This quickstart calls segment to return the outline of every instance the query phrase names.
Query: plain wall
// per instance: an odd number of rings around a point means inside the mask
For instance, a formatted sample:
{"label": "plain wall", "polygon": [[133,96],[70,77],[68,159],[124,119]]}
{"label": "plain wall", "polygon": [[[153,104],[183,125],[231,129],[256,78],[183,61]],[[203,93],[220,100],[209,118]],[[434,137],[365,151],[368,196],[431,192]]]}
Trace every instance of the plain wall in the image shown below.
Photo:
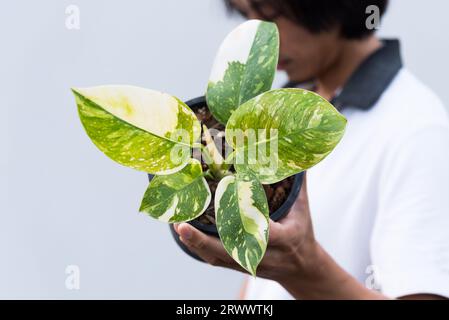
{"label": "plain wall", "polygon": [[[185,99],[203,95],[215,52],[222,39],[240,20],[227,17],[220,0],[109,1],[104,0],[40,1],[15,0],[3,5],[0,14],[0,32],[2,43],[0,54],[0,88],[3,123],[0,130],[0,298],[235,298],[243,275],[231,271],[212,267],[195,261],[181,252],[172,239],[167,226],[138,212],[140,201],[148,183],[145,174],[118,165],[99,152],[90,141],[81,126],[70,87],[106,84],[130,84],[161,90]],[[381,30],[381,35],[398,37],[402,40],[406,65],[441,96],[447,107],[449,103],[449,92],[446,88],[446,74],[448,70],[449,44],[445,35],[449,25],[446,15],[449,5],[446,0],[432,0],[425,3],[418,0],[393,0]],[[67,30],[65,9],[70,4],[78,5],[81,16],[80,30]],[[68,290],[65,285],[67,265],[77,265],[80,269],[80,290]],[[286,77],[280,74],[275,83],[279,86]]]}

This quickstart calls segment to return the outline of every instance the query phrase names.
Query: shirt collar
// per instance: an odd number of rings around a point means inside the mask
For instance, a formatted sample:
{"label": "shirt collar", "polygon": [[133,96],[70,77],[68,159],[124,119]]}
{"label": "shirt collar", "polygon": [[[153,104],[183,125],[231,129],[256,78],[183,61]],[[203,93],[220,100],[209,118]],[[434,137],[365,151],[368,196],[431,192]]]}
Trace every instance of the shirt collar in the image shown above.
{"label": "shirt collar", "polygon": [[[368,110],[375,104],[403,66],[400,50],[400,44],[398,40],[383,40],[383,46],[381,47],[364,60],[337,95],[331,102],[337,109],[342,110],[343,108],[350,107],[363,110]],[[288,82],[285,87],[295,86],[293,82]]]}

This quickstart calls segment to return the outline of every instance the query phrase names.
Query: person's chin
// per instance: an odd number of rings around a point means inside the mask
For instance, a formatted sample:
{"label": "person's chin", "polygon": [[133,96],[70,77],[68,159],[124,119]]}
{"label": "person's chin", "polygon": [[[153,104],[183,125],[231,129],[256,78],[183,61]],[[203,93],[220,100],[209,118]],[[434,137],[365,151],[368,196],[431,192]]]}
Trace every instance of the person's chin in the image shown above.
{"label": "person's chin", "polygon": [[306,83],[312,81],[314,77],[313,77],[300,72],[304,69],[303,68],[297,67],[296,68],[294,63],[291,63],[294,61],[286,61],[286,62],[278,64],[277,68],[279,71],[283,71],[287,74],[289,81],[296,83]]}
{"label": "person's chin", "polygon": [[307,83],[313,81],[314,77],[311,77],[304,75],[299,74],[294,72],[290,70],[285,70],[286,73],[288,77],[289,81],[296,83]]}
{"label": "person's chin", "polygon": [[288,77],[289,81],[296,83],[305,83],[312,82],[315,77],[308,74],[305,74],[300,72],[299,73],[297,69],[295,70],[286,70],[286,73]]}

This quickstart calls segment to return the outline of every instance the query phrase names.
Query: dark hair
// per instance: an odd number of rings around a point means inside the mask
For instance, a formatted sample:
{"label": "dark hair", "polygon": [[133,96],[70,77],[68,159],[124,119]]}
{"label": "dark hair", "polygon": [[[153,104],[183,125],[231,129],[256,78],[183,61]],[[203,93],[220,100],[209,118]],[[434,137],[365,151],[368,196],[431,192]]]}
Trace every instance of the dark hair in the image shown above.
{"label": "dark hair", "polygon": [[[377,6],[381,17],[384,13],[388,5],[388,0],[249,0],[252,7],[264,20],[272,20],[279,16],[284,16],[294,21],[308,30],[313,33],[317,33],[329,30],[336,27],[340,27],[341,36],[348,39],[361,39],[373,33],[376,30],[367,28],[366,24],[366,20],[372,12],[366,13],[367,7],[371,5]],[[234,5],[231,0],[224,0],[229,11],[240,11]]]}

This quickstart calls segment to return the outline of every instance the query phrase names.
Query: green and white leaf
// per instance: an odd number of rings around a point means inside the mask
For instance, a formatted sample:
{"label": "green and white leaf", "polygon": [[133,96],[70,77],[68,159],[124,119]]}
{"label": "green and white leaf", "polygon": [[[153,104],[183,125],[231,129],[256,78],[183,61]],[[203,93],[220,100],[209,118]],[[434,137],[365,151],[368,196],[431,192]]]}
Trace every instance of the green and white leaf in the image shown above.
{"label": "green and white leaf", "polygon": [[222,43],[215,59],[209,80],[206,95],[208,106],[214,117],[224,125],[234,110],[246,101],[271,88],[278,60],[279,42],[278,30],[275,24],[258,20],[250,20],[240,25],[229,34]]}
{"label": "green and white leaf", "polygon": [[202,168],[200,162],[195,159],[190,159],[188,165],[181,170],[171,175],[156,176],[151,180],[150,184],[145,193],[139,211],[147,213],[152,217],[162,221],[171,223],[188,221],[196,218],[202,214],[207,208],[211,200],[211,193],[207,183],[202,174]]}
{"label": "green and white leaf", "polygon": [[345,131],[346,119],[330,103],[320,96],[310,91],[299,89],[277,89],[262,94],[252,99],[241,106],[233,113],[226,126],[226,140],[235,150],[235,165],[236,171],[242,173],[253,172],[263,184],[271,184],[282,180],[289,176],[310,168],[325,158],[335,147],[341,139]]}
{"label": "green and white leaf", "polygon": [[247,173],[238,173],[235,175],[227,176],[219,182],[215,195],[215,205],[217,229],[221,240],[228,254],[245,269],[255,276],[257,267],[265,253],[267,245],[269,232],[269,212],[266,195],[262,186],[253,174]]}
{"label": "green and white leaf", "polygon": [[130,86],[100,86],[96,87],[72,89],[78,106],[79,116],[88,135],[98,148],[113,160],[123,165],[139,170],[154,174],[170,174],[183,168],[188,162],[190,158],[190,149],[193,143],[199,140],[201,130],[200,125],[194,113],[181,101],[177,98],[161,92]]}

